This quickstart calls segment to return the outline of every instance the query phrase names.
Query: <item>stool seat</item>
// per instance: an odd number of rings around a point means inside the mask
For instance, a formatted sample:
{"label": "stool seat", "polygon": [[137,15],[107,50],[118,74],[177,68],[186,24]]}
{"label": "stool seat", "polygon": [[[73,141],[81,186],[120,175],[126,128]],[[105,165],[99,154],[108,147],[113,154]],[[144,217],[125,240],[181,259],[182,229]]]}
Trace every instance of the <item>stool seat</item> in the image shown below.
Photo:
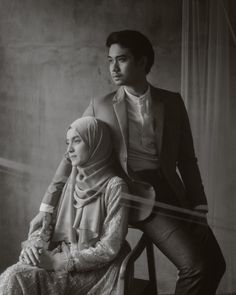
{"label": "stool seat", "polygon": [[[127,255],[123,261],[120,269],[118,285],[118,295],[139,295],[143,294],[147,295],[158,295],[156,278],[155,263],[153,244],[149,238],[143,233],[141,237],[138,242],[128,255]],[[149,280],[144,280],[133,278],[134,266],[135,261],[138,259],[146,248],[147,262],[148,268]],[[133,227],[131,228],[138,229]]]}

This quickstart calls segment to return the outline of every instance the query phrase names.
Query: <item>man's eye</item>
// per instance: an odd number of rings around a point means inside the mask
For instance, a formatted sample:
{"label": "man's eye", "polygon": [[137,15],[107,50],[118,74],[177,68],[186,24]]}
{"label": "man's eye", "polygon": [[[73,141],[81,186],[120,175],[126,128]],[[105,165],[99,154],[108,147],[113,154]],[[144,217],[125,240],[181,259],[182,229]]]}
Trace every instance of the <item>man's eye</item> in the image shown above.
{"label": "man's eye", "polygon": [[121,57],[123,58],[119,58],[119,61],[122,62],[124,62],[128,59]]}

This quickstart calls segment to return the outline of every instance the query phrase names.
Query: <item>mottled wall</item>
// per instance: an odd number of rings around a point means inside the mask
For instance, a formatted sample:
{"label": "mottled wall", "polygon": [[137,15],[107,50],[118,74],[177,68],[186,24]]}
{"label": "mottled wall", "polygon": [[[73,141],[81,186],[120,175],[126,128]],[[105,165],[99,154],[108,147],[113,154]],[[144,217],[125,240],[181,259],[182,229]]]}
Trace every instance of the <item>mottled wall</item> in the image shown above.
{"label": "mottled wall", "polygon": [[[180,87],[181,0],[95,0],[91,1],[77,0],[0,0],[0,180],[1,194],[0,217],[0,270],[15,262],[19,254],[21,241],[26,238],[29,222],[36,213],[42,197],[65,148],[64,139],[65,130],[70,122],[81,115],[91,97],[104,94],[113,89],[108,70],[104,44],[106,36],[112,31],[126,28],[140,30],[150,38],[154,45],[157,59],[149,78],[152,84],[178,91]],[[159,254],[157,268],[160,290],[170,292],[173,288],[176,272],[163,256]],[[145,262],[144,258],[138,265],[138,274],[142,277],[146,276]],[[133,233],[131,239],[135,238]]]}

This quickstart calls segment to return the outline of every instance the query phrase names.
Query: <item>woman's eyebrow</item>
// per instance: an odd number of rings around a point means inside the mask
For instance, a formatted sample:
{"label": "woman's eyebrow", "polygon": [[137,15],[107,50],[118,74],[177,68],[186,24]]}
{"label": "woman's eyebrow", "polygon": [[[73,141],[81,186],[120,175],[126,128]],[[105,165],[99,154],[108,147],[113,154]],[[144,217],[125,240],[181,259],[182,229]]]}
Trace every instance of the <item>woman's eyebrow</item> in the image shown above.
{"label": "woman's eyebrow", "polygon": [[66,142],[67,143],[70,141],[68,140],[73,140],[79,138],[79,139],[81,138],[77,135],[76,135],[68,139],[67,137]]}

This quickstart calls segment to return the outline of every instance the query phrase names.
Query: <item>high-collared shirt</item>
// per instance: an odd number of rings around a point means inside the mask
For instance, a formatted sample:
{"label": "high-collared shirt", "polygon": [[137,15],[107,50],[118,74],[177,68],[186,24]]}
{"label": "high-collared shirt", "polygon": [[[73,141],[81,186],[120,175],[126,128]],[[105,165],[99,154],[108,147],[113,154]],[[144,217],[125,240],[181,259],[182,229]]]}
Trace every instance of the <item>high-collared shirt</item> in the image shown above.
{"label": "high-collared shirt", "polygon": [[[153,121],[151,110],[151,101],[150,86],[146,92],[142,97],[137,97],[131,94],[125,89],[125,98],[127,103],[128,109],[129,131],[129,138],[128,161],[129,165],[134,171],[138,171],[148,169],[154,169],[158,168],[158,159],[156,151],[154,136]],[[40,211],[45,212],[52,213],[54,210],[54,206],[45,203],[41,203]],[[204,212],[208,212],[208,206],[204,204],[201,204],[194,207],[193,209]],[[196,213],[200,215],[205,216],[205,213]],[[145,132],[145,127],[149,131]],[[56,190],[58,188],[53,184]],[[150,134],[150,137],[147,135]]]}
{"label": "high-collared shirt", "polygon": [[124,88],[126,94],[125,98],[127,103],[128,116],[129,128],[129,135],[128,158],[128,164],[133,171],[138,171],[148,169],[158,169],[158,162],[157,151],[155,141],[155,137],[153,125],[153,118],[151,110],[151,102],[150,85],[148,89],[142,96],[138,97],[130,93]]}

